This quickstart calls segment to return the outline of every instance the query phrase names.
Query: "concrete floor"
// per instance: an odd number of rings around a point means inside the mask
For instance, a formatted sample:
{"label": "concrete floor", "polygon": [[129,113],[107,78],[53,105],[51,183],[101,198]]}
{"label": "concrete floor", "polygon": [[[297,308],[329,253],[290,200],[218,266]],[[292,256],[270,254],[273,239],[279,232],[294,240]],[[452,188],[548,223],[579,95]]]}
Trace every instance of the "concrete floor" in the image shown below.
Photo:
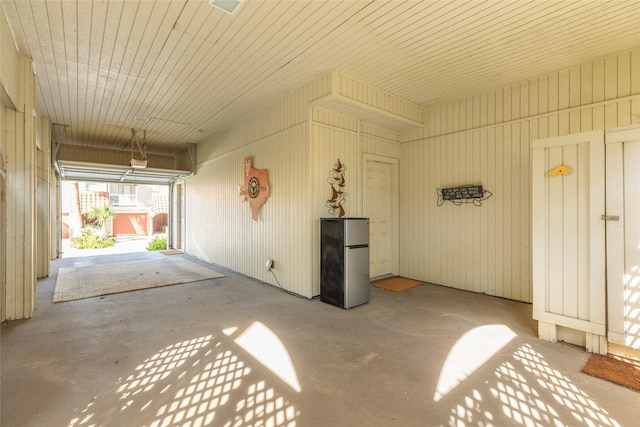
{"label": "concrete floor", "polygon": [[579,372],[590,355],[574,346],[537,340],[530,305],[426,284],[400,293],[371,288],[371,303],[347,311],[313,300],[299,298],[220,269],[227,276],[219,279],[56,304],[51,303],[57,270],[62,267],[162,257],[158,252],[61,259],[52,263],[52,276],[39,282],[37,311],[32,319],[1,326],[1,426],[248,426],[455,426],[556,425],[640,426],[640,394]]}

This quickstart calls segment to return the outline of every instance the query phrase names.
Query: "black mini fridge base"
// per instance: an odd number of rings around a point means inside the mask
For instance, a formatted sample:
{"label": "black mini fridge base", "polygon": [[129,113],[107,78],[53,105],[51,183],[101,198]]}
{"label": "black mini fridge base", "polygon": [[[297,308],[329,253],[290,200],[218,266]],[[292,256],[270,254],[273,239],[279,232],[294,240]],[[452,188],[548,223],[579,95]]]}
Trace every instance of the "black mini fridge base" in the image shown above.
{"label": "black mini fridge base", "polygon": [[321,301],[345,309],[352,308],[369,302],[370,292],[369,261],[369,218],[321,218],[321,260],[320,297]]}

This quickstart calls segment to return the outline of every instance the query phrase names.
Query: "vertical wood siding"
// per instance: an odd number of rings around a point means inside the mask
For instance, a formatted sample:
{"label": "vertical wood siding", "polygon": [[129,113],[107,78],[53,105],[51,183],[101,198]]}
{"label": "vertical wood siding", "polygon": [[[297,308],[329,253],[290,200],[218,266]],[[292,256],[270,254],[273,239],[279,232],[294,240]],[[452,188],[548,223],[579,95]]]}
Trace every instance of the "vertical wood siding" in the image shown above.
{"label": "vertical wood siding", "polygon": [[312,169],[311,214],[310,219],[313,223],[312,255],[313,267],[313,294],[317,296],[320,292],[319,276],[320,218],[336,216],[325,204],[331,196],[331,188],[328,181],[330,173],[338,159],[346,166],[344,190],[347,194],[344,206],[346,216],[363,216],[363,158],[365,153],[379,155],[397,159],[399,154],[399,134],[360,122],[357,118],[333,112],[320,110],[313,108],[312,113],[310,151]]}
{"label": "vertical wood siding", "polygon": [[[361,185],[360,180],[362,165],[358,135],[354,129],[333,127],[324,123],[313,122],[311,128],[311,169],[312,173],[311,192],[312,215],[309,219],[313,225],[313,237],[311,243],[311,258],[313,262],[313,274],[311,283],[314,295],[320,295],[320,218],[333,217],[337,216],[325,205],[332,195],[332,191],[328,181],[330,172],[338,160],[347,168],[344,174],[346,199],[343,206],[346,216],[359,216],[361,211]],[[336,124],[343,121],[340,117],[336,117]],[[330,122],[330,115],[322,118]]]}
{"label": "vertical wood siding", "polygon": [[419,105],[382,90],[366,83],[340,73],[335,72],[333,75],[333,92],[335,95],[368,105],[378,110],[386,112],[409,120],[413,122],[423,123],[423,109]]}
{"label": "vertical wood siding", "polygon": [[19,78],[19,55],[9,26],[3,8],[0,12],[0,97],[5,107],[14,107],[18,104]]}
{"label": "vertical wood siding", "polygon": [[[309,129],[308,103],[328,93],[328,77],[324,76],[215,136],[211,142],[199,145],[197,175],[186,180],[186,217],[187,225],[186,251],[199,258],[231,269],[275,286],[279,284],[287,290],[306,297],[312,297],[311,276],[311,242],[312,228],[309,198],[310,180]],[[253,221],[248,203],[241,201],[238,188],[244,183],[243,163],[246,156],[252,156],[255,169],[268,169],[270,194],[260,211],[258,222]],[[274,276],[263,267],[267,258],[275,261]]]}
{"label": "vertical wood siding", "polygon": [[[308,251],[310,233],[307,195],[308,145],[304,143],[307,133],[306,125],[302,124],[277,135],[251,144],[200,165],[196,176],[189,179],[186,184],[187,204],[186,208],[187,226],[186,251],[194,256],[226,267],[259,280],[276,285],[276,280],[264,267],[265,259],[275,259],[274,273],[281,285],[290,291],[310,297],[309,281],[310,259]],[[252,156],[254,169],[268,169],[270,195],[260,210],[258,222],[253,221],[248,203],[241,200],[238,188],[244,183],[243,166],[246,156]]]}
{"label": "vertical wood siding", "polygon": [[[604,293],[604,277],[592,277],[591,273],[596,265],[604,265],[604,222],[596,221],[598,228],[592,223],[604,210],[604,147],[603,134],[586,136],[581,140],[574,140],[562,145],[554,141],[545,146],[546,139],[539,140],[534,151],[533,174],[536,180],[532,199],[536,203],[534,207],[536,250],[534,255],[536,268],[535,275],[537,299],[534,303],[534,318],[544,321],[547,313],[565,318],[593,321],[593,314],[590,309],[593,295]],[[546,176],[546,172],[559,165],[571,165],[572,173],[557,179]],[[602,309],[597,312],[604,313],[605,300],[603,295],[597,300]],[[602,261],[595,263],[592,258],[601,256],[593,250],[602,252]],[[596,320],[604,323],[604,318]]]}
{"label": "vertical wood siding", "polygon": [[[640,123],[640,51],[633,50],[491,91],[427,107],[426,128],[403,133],[401,149],[400,269],[403,276],[473,291],[527,302],[531,302],[531,260],[530,143],[535,139]],[[470,205],[454,206],[449,201],[437,207],[436,188],[460,186],[465,184],[480,184],[494,194],[479,207]]]}
{"label": "vertical wood siding", "polygon": [[606,244],[607,256],[606,265],[607,287],[607,337],[608,343],[640,350],[640,285],[638,268],[640,256],[640,175],[638,164],[640,160],[640,126],[636,126],[619,131],[607,132],[605,136],[606,150],[606,215],[619,215],[619,221],[606,221]]}
{"label": "vertical wood siding", "polygon": [[6,204],[6,218],[5,229],[0,231],[6,234],[5,246],[1,249],[5,257],[6,266],[4,288],[3,320],[30,318],[35,307],[36,276],[35,255],[36,191],[36,148],[34,112],[35,104],[35,78],[30,60],[20,58],[19,91],[18,105],[22,108],[17,110],[4,107],[4,141],[6,166],[5,196]]}
{"label": "vertical wood siding", "polygon": [[8,247],[6,213],[7,209],[6,190],[6,147],[8,143],[6,139],[7,131],[7,127],[5,118],[7,114],[7,109],[0,101],[0,320],[6,319],[6,287],[7,279],[6,250]]}
{"label": "vertical wood siding", "polygon": [[[587,132],[542,139],[532,141],[532,210],[533,316],[539,323],[539,336],[550,341],[565,340],[580,345],[585,345],[588,351],[606,352],[605,339],[606,332],[605,245],[605,222],[599,218],[605,210],[605,149],[604,130]],[[571,173],[567,175],[551,176],[547,173],[559,164],[571,167]]]}
{"label": "vertical wood siding", "polygon": [[[331,86],[331,73],[327,73],[315,81],[215,136],[211,142],[199,145],[197,175],[186,180],[187,253],[273,285],[279,284],[287,290],[308,297],[319,295],[319,218],[329,216],[326,200],[331,196],[327,175],[338,158],[348,167],[346,176],[348,197],[345,207],[348,216],[362,215],[362,183],[361,174],[363,153],[368,152],[398,158],[400,137],[397,133],[361,123],[358,118],[310,107],[310,103],[329,94]],[[248,203],[240,201],[238,188],[243,182],[243,161],[246,156],[253,156],[255,168],[269,170],[270,196],[261,209],[258,223],[252,220]],[[274,276],[263,267],[266,259],[275,259]]]}
{"label": "vertical wood siding", "polygon": [[50,270],[50,245],[51,233],[56,228],[50,228],[51,223],[50,218],[51,210],[50,189],[53,182],[50,181],[51,175],[50,127],[48,119],[42,119],[42,124],[40,134],[38,139],[41,140],[40,147],[37,151],[37,207],[36,230],[37,243],[36,246],[36,255],[37,277],[41,278],[48,277]]}
{"label": "vertical wood siding", "polygon": [[[635,50],[545,75],[518,84],[427,107],[425,117],[426,127],[399,134],[364,123],[356,117],[309,107],[309,103],[331,93],[337,73],[330,73],[212,138],[211,142],[198,146],[198,175],[187,182],[187,219],[190,223],[187,252],[273,284],[275,280],[263,269],[266,258],[275,258],[278,278],[285,288],[306,296],[318,294],[317,263],[319,217],[328,216],[326,201],[329,196],[328,173],[338,158],[347,166],[347,215],[362,215],[362,154],[371,153],[400,159],[400,272],[404,276],[521,301],[531,301],[531,259],[530,144],[533,139],[640,123],[640,55]],[[271,196],[262,209],[260,223],[252,223],[248,207],[239,202],[237,186],[242,184],[242,159],[253,154],[255,167],[270,169]],[[444,204],[437,208],[437,188],[479,183],[494,195],[481,206]],[[339,88],[338,92],[357,93],[356,101],[370,105],[379,94],[363,89]],[[284,228],[265,217],[273,208],[289,221]],[[277,192],[285,190],[287,201],[275,202]],[[295,243],[298,250],[290,254],[285,247]],[[297,166],[284,164],[281,159],[291,159]],[[211,212],[211,202],[222,207]],[[284,188],[276,177],[284,176]]]}
{"label": "vertical wood siding", "polygon": [[375,154],[381,156],[389,157],[394,159],[398,159],[399,153],[399,147],[400,135],[396,132],[391,131],[365,123],[360,123],[360,137],[362,145],[362,149],[363,153]]}

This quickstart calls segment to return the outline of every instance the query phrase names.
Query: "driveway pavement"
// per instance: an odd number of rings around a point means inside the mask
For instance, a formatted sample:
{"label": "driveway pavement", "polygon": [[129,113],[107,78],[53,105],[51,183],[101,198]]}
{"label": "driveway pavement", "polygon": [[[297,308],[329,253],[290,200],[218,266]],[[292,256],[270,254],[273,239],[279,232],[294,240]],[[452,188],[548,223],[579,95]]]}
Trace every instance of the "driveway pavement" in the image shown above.
{"label": "driveway pavement", "polygon": [[158,235],[151,236],[145,235],[135,235],[131,236],[117,236],[115,245],[111,247],[98,249],[75,249],[70,246],[70,239],[62,239],[62,251],[61,258],[79,257],[90,256],[109,255],[126,253],[145,252],[149,241]]}

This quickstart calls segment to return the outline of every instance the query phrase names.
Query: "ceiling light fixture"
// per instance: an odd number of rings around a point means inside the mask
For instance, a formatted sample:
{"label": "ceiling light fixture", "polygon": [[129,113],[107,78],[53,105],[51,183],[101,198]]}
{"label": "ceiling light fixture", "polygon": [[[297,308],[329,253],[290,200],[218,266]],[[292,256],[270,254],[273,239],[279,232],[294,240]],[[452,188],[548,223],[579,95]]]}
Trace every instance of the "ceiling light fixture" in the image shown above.
{"label": "ceiling light fixture", "polygon": [[231,15],[235,15],[240,8],[244,0],[208,0],[208,4],[225,12]]}

